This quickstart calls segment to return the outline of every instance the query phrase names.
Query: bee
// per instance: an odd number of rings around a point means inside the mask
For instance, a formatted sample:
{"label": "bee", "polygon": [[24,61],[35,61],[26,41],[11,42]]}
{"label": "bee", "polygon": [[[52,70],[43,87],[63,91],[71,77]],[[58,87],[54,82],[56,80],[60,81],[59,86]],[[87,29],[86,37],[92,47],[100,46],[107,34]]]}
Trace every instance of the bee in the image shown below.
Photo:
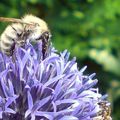
{"label": "bee", "polygon": [[111,120],[111,116],[110,118],[111,114],[111,109],[109,103],[106,101],[102,101],[98,103],[100,107],[101,110],[100,111],[98,114],[102,116],[103,120]]}
{"label": "bee", "polygon": [[47,50],[50,44],[50,38],[51,36],[50,31],[48,27],[46,22],[43,20],[33,15],[25,15],[23,18],[19,19],[12,18],[8,18],[0,17],[0,21],[7,22],[12,22],[12,24],[7,26],[3,33],[2,34],[0,38],[0,50],[7,55],[10,56],[13,54],[16,45],[21,47],[23,46],[28,42],[35,43],[39,41],[42,41],[42,48],[43,58],[44,58],[47,52]]}
{"label": "bee", "polygon": [[96,117],[92,120],[112,120],[111,115],[111,110],[110,106],[107,101],[100,101],[98,104],[100,108],[100,112],[99,110],[97,117]]}

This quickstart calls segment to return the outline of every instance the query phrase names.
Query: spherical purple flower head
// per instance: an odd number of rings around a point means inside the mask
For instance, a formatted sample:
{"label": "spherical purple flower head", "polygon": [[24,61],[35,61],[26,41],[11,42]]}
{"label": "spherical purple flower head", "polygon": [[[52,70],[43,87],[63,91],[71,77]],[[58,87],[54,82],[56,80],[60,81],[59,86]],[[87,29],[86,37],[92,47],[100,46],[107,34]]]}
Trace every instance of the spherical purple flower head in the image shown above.
{"label": "spherical purple flower head", "polygon": [[12,57],[8,57],[1,53],[0,54],[0,119],[3,120],[92,120],[93,116],[96,116],[100,109],[98,102],[102,96],[98,92],[98,88],[94,88],[97,82],[97,80],[93,78],[95,74],[89,75],[88,76],[83,74],[85,67],[78,71],[77,64],[74,57],[72,60],[69,60],[69,54],[66,50],[62,53],[58,54],[52,49],[50,53],[43,61],[42,57],[41,44],[40,42],[35,49],[31,44],[26,45],[25,49],[17,47]]}

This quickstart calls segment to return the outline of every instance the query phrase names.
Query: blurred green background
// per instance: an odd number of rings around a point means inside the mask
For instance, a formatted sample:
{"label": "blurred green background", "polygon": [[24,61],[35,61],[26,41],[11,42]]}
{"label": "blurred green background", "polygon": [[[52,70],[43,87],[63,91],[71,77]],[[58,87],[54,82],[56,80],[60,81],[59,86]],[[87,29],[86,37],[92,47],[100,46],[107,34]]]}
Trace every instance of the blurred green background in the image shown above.
{"label": "blurred green background", "polygon": [[[24,15],[30,13],[42,18],[47,22],[52,33],[52,40],[55,47],[57,49],[60,51],[67,49],[71,52],[71,57],[76,56],[80,68],[87,65],[88,67],[86,74],[95,72],[97,73],[96,77],[97,77],[99,81],[98,85],[102,94],[109,93],[109,100],[111,101],[112,111],[113,120],[120,120],[120,63],[120,0],[0,0],[0,16],[9,17],[14,17],[19,18]],[[0,34],[5,28],[8,23],[0,23]]]}

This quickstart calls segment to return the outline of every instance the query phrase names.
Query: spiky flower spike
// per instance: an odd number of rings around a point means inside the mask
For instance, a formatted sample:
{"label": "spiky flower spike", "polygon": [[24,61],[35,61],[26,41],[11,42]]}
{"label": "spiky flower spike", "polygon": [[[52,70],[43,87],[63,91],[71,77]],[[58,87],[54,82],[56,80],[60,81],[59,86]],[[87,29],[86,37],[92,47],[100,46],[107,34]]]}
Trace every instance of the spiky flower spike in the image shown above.
{"label": "spiky flower spike", "polygon": [[[3,120],[93,120],[96,115],[100,112],[101,108],[99,104],[99,100],[100,100],[102,96],[98,91],[98,88],[94,88],[98,80],[92,78],[96,75],[94,74],[88,76],[83,74],[86,68],[85,67],[78,71],[77,64],[74,58],[69,61],[69,54],[66,50],[62,53],[58,54],[53,50],[49,53],[51,54],[43,60],[42,57],[41,44],[39,44],[37,50],[34,49],[32,45],[28,44],[25,49],[21,48],[17,48],[13,56],[14,57],[8,57],[1,53],[0,54],[0,119]],[[102,112],[103,110],[105,108],[102,108]]]}

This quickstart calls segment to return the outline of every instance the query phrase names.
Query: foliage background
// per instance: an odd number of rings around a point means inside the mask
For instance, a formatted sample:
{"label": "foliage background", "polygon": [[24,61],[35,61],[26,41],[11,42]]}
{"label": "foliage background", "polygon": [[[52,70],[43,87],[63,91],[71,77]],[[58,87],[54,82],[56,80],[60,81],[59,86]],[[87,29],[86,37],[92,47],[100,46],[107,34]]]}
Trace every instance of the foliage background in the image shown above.
{"label": "foliage background", "polygon": [[[98,77],[99,81],[98,85],[102,94],[109,93],[109,99],[111,102],[112,108],[112,112],[113,120],[120,120],[120,108],[119,110],[120,104],[120,66],[120,6],[120,0],[8,0],[0,0],[0,16],[9,17],[14,17],[19,18],[25,14],[31,13],[43,19],[47,22],[52,33],[52,40],[55,47],[60,51],[61,51],[67,48],[71,53],[71,57],[76,56],[80,68],[86,65],[88,66],[87,73],[85,74],[96,72]],[[8,23],[0,23],[0,34],[5,28]]]}

